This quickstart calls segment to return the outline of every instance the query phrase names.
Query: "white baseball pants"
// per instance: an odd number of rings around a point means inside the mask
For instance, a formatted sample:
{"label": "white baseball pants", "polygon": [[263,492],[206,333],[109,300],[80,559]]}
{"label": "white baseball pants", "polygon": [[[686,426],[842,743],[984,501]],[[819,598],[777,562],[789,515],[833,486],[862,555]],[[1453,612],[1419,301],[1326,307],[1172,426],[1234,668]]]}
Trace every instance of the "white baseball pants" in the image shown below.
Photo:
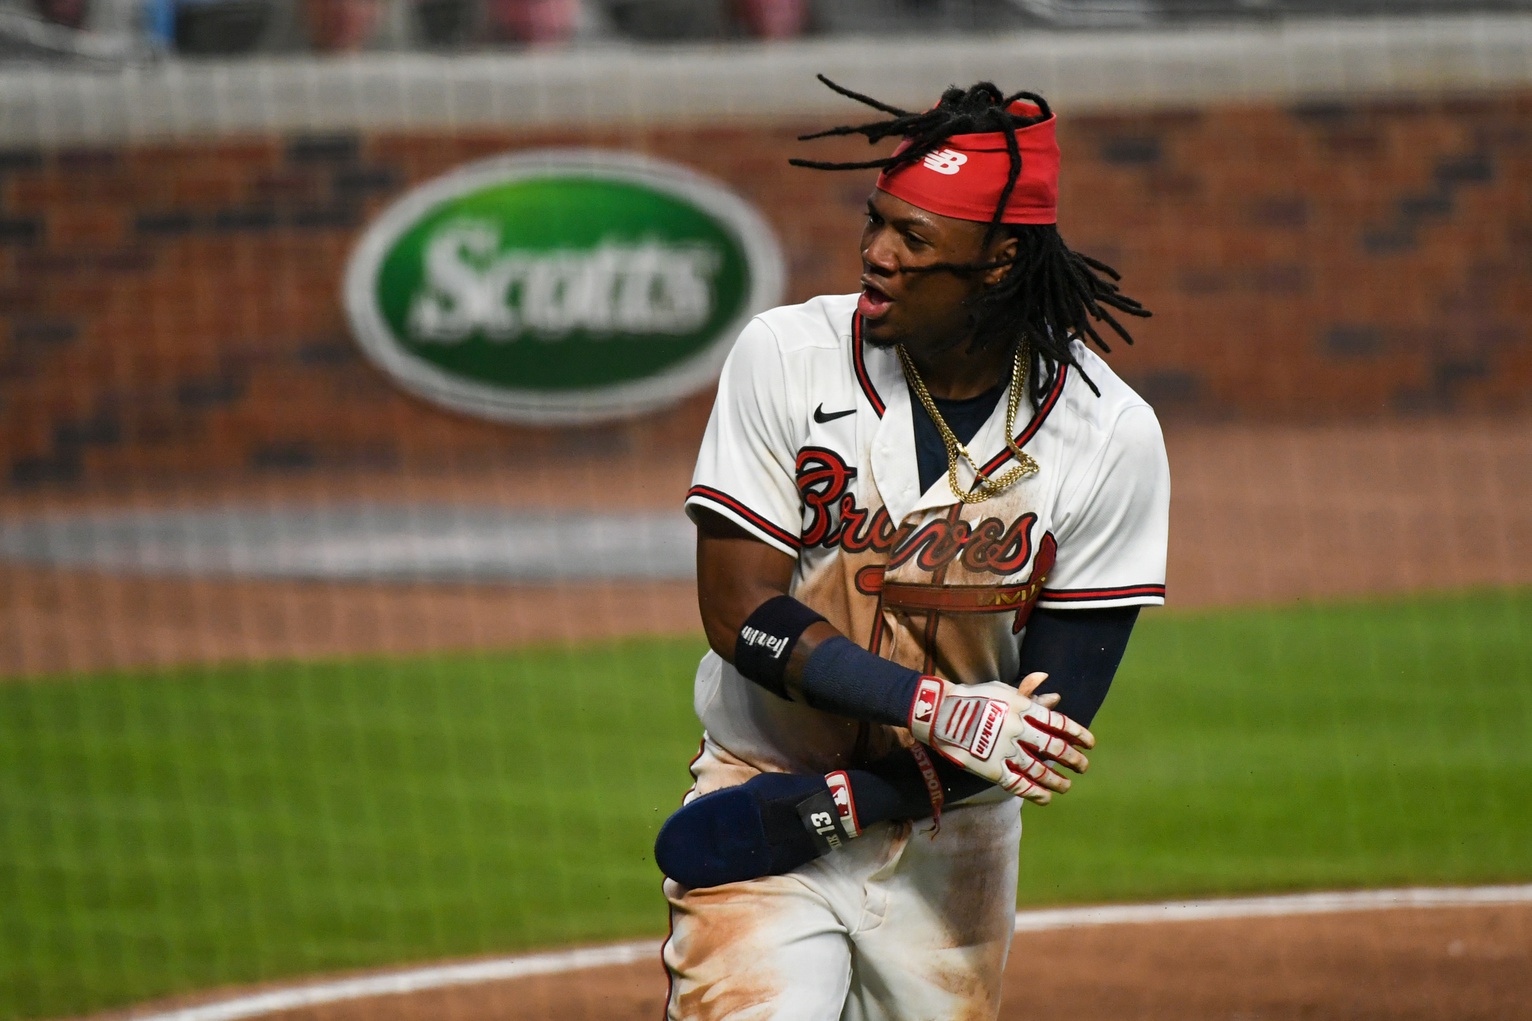
{"label": "white baseball pants", "polygon": [[[668,1021],[993,1021],[998,1013],[1001,978],[1014,926],[1018,844],[1021,828],[1019,801],[1007,801],[956,806],[945,811],[934,837],[930,822],[877,824],[844,847],[788,874],[703,890],[689,890],[667,880],[672,929],[663,954],[671,982]],[[701,788],[708,789],[705,760],[694,765]]]}

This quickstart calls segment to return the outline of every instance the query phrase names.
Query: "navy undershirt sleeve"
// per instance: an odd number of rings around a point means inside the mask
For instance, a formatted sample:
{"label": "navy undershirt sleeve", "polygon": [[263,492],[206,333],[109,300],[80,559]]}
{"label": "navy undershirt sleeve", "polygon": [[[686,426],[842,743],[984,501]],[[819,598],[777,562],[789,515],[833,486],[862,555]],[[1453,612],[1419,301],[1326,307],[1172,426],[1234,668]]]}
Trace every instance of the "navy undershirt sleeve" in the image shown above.
{"label": "navy undershirt sleeve", "polygon": [[1130,606],[1091,610],[1035,610],[1028,623],[1024,642],[1020,652],[1020,668],[1016,682],[1033,672],[1046,672],[1050,676],[1038,689],[1037,694],[1060,693],[1062,698],[1056,710],[1088,727],[1103,703],[1128,644],[1140,607]]}
{"label": "navy undershirt sleeve", "polygon": [[801,686],[806,702],[815,708],[853,718],[899,726],[906,726],[921,675],[916,671],[875,655],[841,635],[820,642],[802,668]]}

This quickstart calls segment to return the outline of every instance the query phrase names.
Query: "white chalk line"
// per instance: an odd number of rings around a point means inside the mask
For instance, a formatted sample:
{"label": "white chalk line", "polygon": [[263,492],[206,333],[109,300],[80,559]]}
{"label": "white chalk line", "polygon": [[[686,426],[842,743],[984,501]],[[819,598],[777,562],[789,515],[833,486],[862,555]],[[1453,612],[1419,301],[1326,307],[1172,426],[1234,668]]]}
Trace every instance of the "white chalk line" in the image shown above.
{"label": "white chalk line", "polygon": [[1453,907],[1523,903],[1532,902],[1532,884],[1462,888],[1420,888],[1310,893],[1272,896],[1095,907],[1032,910],[1017,912],[1016,932],[1032,932],[1075,927],[1223,919],[1243,919],[1408,908]]}
{"label": "white chalk line", "polygon": [[[310,1006],[626,964],[658,960],[661,943],[655,939],[628,943],[410,969],[340,980],[312,983],[136,1017],[133,1021],[232,1021]],[[1411,908],[1457,907],[1532,903],[1532,884],[1455,888],[1419,888],[1316,893],[1210,900],[1018,911],[1016,932],[1035,932],[1080,927],[1222,919],[1246,919]]]}

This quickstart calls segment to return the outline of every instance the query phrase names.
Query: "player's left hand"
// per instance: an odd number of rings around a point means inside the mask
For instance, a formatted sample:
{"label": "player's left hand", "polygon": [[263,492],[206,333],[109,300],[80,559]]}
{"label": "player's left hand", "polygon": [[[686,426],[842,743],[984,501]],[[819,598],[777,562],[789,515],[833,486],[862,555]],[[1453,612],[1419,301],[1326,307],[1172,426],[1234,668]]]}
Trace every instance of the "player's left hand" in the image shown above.
{"label": "player's left hand", "polygon": [[1019,797],[1042,805],[1069,789],[1071,781],[1050,766],[1058,762],[1081,774],[1088,768],[1088,760],[1081,750],[1094,747],[1095,739],[1088,729],[1051,708],[1058,700],[1049,696],[1031,697],[1047,674],[1035,673],[1024,678],[1019,688],[997,681],[965,686],[933,677],[922,677],[911,709],[910,729],[914,737],[966,770]]}

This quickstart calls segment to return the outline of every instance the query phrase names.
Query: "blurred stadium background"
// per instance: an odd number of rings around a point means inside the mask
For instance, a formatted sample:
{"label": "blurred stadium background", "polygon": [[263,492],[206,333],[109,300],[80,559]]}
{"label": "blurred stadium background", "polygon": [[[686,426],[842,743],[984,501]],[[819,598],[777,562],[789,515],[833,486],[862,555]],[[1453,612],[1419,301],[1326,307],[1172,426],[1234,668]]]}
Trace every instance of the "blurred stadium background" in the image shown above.
{"label": "blurred stadium background", "polygon": [[[1146,615],[1097,729],[1104,744],[1088,783],[1027,823],[1022,904],[1056,906],[1309,891],[1490,886],[1525,902],[1532,866],[1532,4],[1276,0],[80,0],[0,1],[0,1019],[185,1011],[184,1018],[353,1016],[293,1001],[215,1010],[228,996],[329,976],[664,935],[651,836],[683,793],[696,738],[690,674],[703,647],[691,583],[690,529],[679,508],[712,393],[676,390],[658,407],[587,422],[493,420],[416,397],[363,352],[341,293],[360,236],[410,191],[477,160],[552,148],[593,148],[665,160],[711,178],[758,211],[781,244],[784,301],[854,289],[865,176],[788,169],[798,135],[857,116],[813,74],[909,107],[978,77],[1044,93],[1061,116],[1063,232],[1073,246],[1112,263],[1156,314],[1112,360],[1165,422],[1175,484],[1168,609]],[[1018,979],[1005,1016],[1053,995],[1078,1018],[1514,1018],[1532,1010],[1532,910],[1489,903],[1253,930],[1231,920],[1069,937],[1072,954]],[[514,967],[454,998],[384,997],[354,1016],[654,1017],[664,982],[646,944],[582,978],[508,982]],[[866,150],[819,141],[812,156]]]}

